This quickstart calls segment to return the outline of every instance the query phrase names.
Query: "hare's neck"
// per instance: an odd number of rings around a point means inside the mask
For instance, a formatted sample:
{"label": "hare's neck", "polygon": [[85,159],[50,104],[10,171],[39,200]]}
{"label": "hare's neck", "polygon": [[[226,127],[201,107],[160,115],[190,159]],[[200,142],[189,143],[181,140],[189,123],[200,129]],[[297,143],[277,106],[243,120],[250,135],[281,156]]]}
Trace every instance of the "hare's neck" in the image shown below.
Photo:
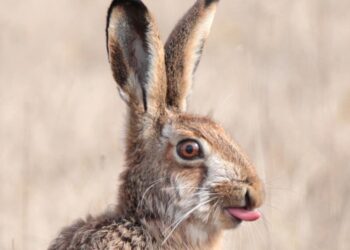
{"label": "hare's neck", "polygon": [[119,216],[127,218],[131,218],[135,221],[139,221],[143,225],[145,236],[151,240],[151,244],[155,244],[154,249],[201,249],[205,250],[220,249],[219,244],[220,246],[223,231],[211,225],[195,222],[190,219],[178,225],[173,225],[173,223],[164,221],[162,218],[166,216],[159,216],[159,214],[146,213],[146,216],[139,217],[137,214],[133,204],[130,199],[130,197],[125,196],[120,198],[120,201],[124,199],[124,205],[119,204],[118,211]]}
{"label": "hare's neck", "polygon": [[222,234],[221,230],[216,230],[213,228],[207,227],[204,225],[188,224],[176,231],[173,240],[180,243],[182,239],[183,249],[187,247],[194,249],[216,249],[221,242]]}
{"label": "hare's neck", "polygon": [[146,222],[144,225],[147,229],[147,231],[151,233],[153,238],[158,242],[159,247],[163,249],[218,249],[221,242],[222,235],[222,231],[208,225],[194,223],[188,221],[184,221],[182,225],[179,225],[173,232],[169,226],[165,226],[163,222],[159,221],[151,220]]}

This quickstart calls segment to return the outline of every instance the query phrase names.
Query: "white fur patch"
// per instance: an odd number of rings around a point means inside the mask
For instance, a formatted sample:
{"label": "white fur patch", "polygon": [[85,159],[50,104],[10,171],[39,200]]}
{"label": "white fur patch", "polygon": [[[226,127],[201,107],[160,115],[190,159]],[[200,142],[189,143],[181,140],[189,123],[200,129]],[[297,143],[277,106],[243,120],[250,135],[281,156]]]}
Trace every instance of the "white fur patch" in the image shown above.
{"label": "white fur patch", "polygon": [[208,232],[205,230],[201,230],[203,229],[199,227],[191,224],[190,223],[186,229],[188,235],[189,235],[193,242],[197,243],[195,244],[201,245],[207,241],[208,241]]}
{"label": "white fur patch", "polygon": [[169,124],[165,124],[162,131],[162,136],[168,138],[172,138],[173,136],[173,126],[172,128],[171,124],[167,123]]}
{"label": "white fur patch", "polygon": [[208,184],[215,183],[225,182],[229,181],[230,182],[234,180],[234,179],[238,179],[240,178],[240,174],[238,168],[234,166],[234,163],[223,160],[220,156],[216,155],[211,155],[206,162],[206,164],[208,168],[208,175],[207,182]]}

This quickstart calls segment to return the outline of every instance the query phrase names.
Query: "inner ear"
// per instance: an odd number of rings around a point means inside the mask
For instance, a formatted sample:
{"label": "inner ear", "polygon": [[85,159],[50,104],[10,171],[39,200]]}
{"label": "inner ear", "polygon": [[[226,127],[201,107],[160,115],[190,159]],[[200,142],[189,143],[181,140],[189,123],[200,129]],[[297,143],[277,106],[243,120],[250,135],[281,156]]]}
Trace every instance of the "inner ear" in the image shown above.
{"label": "inner ear", "polygon": [[129,64],[132,69],[134,69],[136,75],[138,79],[141,84],[146,83],[146,77],[150,67],[150,47],[147,40],[147,35],[149,23],[144,13],[138,8],[133,5],[127,5],[126,13],[133,13],[126,16],[125,20],[119,23],[119,32],[126,35],[120,37],[121,42],[127,49]]}
{"label": "inner ear", "polygon": [[135,68],[141,72],[137,72],[140,78],[144,81],[145,79],[145,72],[147,71],[148,65],[148,61],[147,54],[146,52],[147,48],[144,48],[143,44],[141,41],[141,37],[140,39],[136,39],[132,42],[133,52],[135,60],[134,64],[136,64]]}
{"label": "inner ear", "polygon": [[156,116],[160,111],[165,109],[166,81],[166,76],[164,58],[164,49],[159,37],[159,33],[153,18],[143,3],[137,0],[121,1],[114,0],[108,13],[107,32],[107,41],[109,57],[113,72],[114,77],[123,95],[123,99],[127,101],[128,105],[132,108],[131,111],[146,112]]}
{"label": "inner ear", "polygon": [[149,110],[148,109],[147,96],[147,73],[150,69],[151,60],[150,55],[145,36],[141,33],[134,32],[134,34],[129,34],[129,38],[125,40],[125,47],[128,48],[128,55],[130,68],[133,69],[130,73],[131,73],[131,78],[135,78],[134,80],[141,89],[142,95],[142,101],[145,111]]}
{"label": "inner ear", "polygon": [[147,40],[147,32],[148,22],[144,13],[140,13],[139,9],[132,5],[127,5],[124,11],[131,14],[119,20],[117,29],[119,34],[117,37],[120,45],[124,48],[124,52],[130,72],[129,73],[129,77],[135,81],[137,85],[141,88],[142,92],[142,100],[145,110],[147,111],[146,87],[147,81],[147,73],[150,69],[150,49]]}

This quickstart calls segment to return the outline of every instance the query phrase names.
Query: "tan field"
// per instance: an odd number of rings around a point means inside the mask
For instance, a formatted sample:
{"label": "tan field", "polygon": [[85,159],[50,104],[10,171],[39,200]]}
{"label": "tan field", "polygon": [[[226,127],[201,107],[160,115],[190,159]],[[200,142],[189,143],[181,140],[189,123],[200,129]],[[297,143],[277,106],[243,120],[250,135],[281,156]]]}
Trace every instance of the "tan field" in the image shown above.
{"label": "tan field", "polygon": [[[258,222],[243,224],[240,228],[225,235],[224,249],[251,250],[350,250],[350,135],[350,0],[301,0],[297,1],[277,0],[222,0],[198,71],[189,110],[204,115],[209,114],[222,123],[248,154],[265,181],[268,197],[262,209],[264,218]],[[49,243],[62,227],[89,213],[97,215],[115,203],[119,174],[123,168],[123,159],[126,107],[119,97],[110,70],[106,55],[104,31],[106,11],[110,1],[72,0],[51,1],[43,0],[1,0],[0,11],[0,250],[29,250],[46,249]],[[157,18],[164,42],[177,21],[194,1],[144,0]]]}

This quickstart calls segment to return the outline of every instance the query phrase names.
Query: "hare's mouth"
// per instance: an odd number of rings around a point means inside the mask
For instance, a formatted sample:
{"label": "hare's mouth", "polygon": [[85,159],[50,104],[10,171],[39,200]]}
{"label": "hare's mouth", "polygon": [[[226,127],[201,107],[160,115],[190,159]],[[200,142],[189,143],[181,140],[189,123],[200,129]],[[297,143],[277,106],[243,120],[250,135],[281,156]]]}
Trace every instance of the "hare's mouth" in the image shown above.
{"label": "hare's mouth", "polygon": [[226,212],[232,217],[239,221],[254,221],[258,220],[261,216],[261,213],[257,210],[250,210],[246,208],[238,207],[239,208],[233,207],[227,207],[229,208],[225,208]]}

